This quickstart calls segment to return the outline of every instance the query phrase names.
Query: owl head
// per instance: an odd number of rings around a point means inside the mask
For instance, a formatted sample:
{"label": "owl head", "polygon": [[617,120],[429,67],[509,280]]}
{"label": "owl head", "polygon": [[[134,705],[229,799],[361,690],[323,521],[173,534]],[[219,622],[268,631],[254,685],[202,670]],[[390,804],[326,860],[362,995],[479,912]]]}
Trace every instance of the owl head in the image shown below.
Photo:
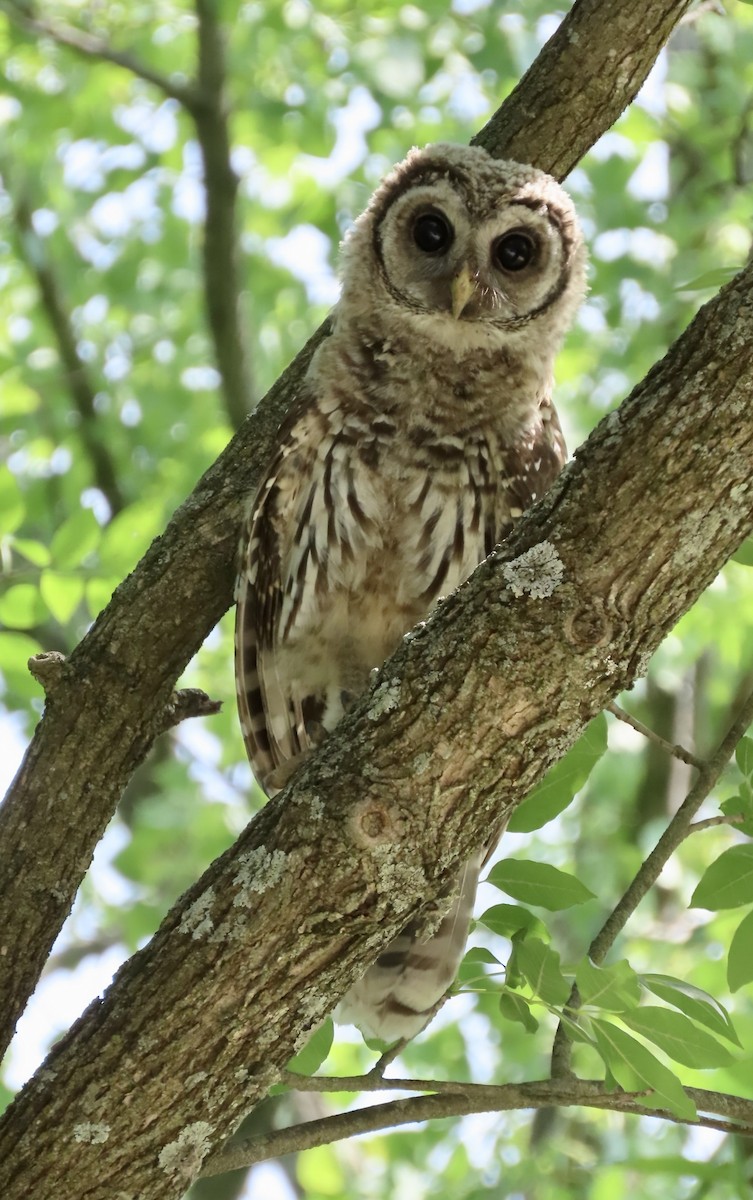
{"label": "owl head", "polygon": [[572,200],[552,177],[528,165],[494,159],[483,148],[440,144],[413,150],[384,180],[344,241],[342,259],[343,290],[338,310],[375,324],[408,326],[457,353],[500,343],[510,346],[534,342],[550,346],[553,354],[585,293],[586,251]]}

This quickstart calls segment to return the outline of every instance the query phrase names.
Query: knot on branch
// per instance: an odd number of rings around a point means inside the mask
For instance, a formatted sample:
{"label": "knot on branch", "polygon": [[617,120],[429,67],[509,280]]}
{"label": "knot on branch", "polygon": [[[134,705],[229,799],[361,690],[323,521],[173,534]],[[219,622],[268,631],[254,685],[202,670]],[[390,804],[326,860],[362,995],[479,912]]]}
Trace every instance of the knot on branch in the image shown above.
{"label": "knot on branch", "polygon": [[165,732],[187,719],[201,716],[214,715],[221,711],[222,701],[212,700],[202,689],[190,688],[174,690],[163,711],[160,723],[160,732]]}
{"label": "knot on branch", "polygon": [[370,849],[376,846],[394,843],[400,840],[403,829],[403,823],[393,806],[373,801],[362,801],[355,806],[348,822],[353,839],[357,845]]}
{"label": "knot on branch", "polygon": [[58,651],[46,651],[29,658],[27,664],[29,672],[41,685],[48,700],[52,698],[55,692],[63,681],[65,670],[66,656]]}
{"label": "knot on branch", "polygon": [[610,643],[613,631],[612,622],[596,600],[589,600],[567,616],[564,623],[565,638],[574,648],[586,650],[600,647]]}

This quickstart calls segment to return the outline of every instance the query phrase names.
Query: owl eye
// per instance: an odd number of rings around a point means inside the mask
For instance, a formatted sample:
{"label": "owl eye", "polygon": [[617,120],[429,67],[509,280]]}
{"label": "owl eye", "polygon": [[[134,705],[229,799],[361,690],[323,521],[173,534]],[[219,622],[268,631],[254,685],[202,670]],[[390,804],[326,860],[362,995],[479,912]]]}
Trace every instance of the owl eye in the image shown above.
{"label": "owl eye", "polygon": [[449,222],[440,212],[432,211],[417,217],[413,225],[413,238],[416,245],[420,250],[428,254],[444,254],[453,242],[454,232]]}
{"label": "owl eye", "polygon": [[493,245],[492,254],[495,263],[498,267],[507,272],[517,272],[522,270],[532,262],[536,249],[536,244],[531,236],[521,231],[513,231],[499,238]]}

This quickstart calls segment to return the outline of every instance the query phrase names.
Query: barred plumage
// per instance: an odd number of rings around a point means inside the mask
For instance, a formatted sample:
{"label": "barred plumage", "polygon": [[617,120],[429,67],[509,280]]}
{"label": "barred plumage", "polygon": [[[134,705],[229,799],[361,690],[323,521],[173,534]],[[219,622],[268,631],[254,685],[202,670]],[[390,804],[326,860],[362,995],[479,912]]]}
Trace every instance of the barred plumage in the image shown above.
{"label": "barred plumage", "polygon": [[[316,349],[303,388],[252,506],[238,583],[237,656],[238,699],[243,732],[256,775],[272,795],[368,684],[369,673],[393,651],[403,635],[482,561],[530,503],[546,490],[565,459],[564,443],[551,399],[552,359],[584,291],[585,253],[570,200],[553,180],[532,168],[495,161],[479,149],[439,146],[413,153],[385,179],[344,245],[343,294],[333,313],[333,333]],[[425,943],[413,922],[348,993],[340,1012],[368,1033],[388,1041],[418,1033],[441,1001],[462,956],[483,851],[468,864],[449,912]]]}

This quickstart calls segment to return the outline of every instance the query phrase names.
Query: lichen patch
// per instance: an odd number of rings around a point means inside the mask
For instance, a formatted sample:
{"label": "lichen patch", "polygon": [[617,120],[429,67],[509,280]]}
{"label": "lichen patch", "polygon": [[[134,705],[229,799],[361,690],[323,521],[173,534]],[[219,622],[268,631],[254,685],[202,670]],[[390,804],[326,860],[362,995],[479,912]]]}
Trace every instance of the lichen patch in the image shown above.
{"label": "lichen patch", "polygon": [[73,1137],[76,1142],[94,1145],[101,1144],[107,1141],[111,1132],[111,1128],[109,1124],[102,1122],[91,1122],[87,1121],[76,1124],[73,1129]]}
{"label": "lichen patch", "polygon": [[254,893],[261,894],[275,886],[283,876],[288,856],[280,850],[269,851],[263,845],[245,853],[239,859],[234,881],[239,889],[232,904],[236,907],[247,907],[251,905]]}
{"label": "lichen patch", "polygon": [[510,591],[516,598],[527,594],[536,599],[542,599],[551,596],[564,578],[565,567],[555,547],[549,541],[544,541],[526,551],[516,559],[502,565],[501,570]]}
{"label": "lichen patch", "polygon": [[189,1179],[194,1178],[198,1172],[204,1159],[211,1148],[210,1138],[213,1128],[208,1122],[200,1121],[187,1125],[176,1140],[167,1144],[160,1152],[157,1162],[165,1174],[175,1177],[182,1176]]}
{"label": "lichen patch", "polygon": [[183,915],[179,928],[180,932],[191,935],[193,939],[198,940],[207,937],[213,932],[214,924],[210,911],[215,899],[214,889],[210,887],[191,904]]}

